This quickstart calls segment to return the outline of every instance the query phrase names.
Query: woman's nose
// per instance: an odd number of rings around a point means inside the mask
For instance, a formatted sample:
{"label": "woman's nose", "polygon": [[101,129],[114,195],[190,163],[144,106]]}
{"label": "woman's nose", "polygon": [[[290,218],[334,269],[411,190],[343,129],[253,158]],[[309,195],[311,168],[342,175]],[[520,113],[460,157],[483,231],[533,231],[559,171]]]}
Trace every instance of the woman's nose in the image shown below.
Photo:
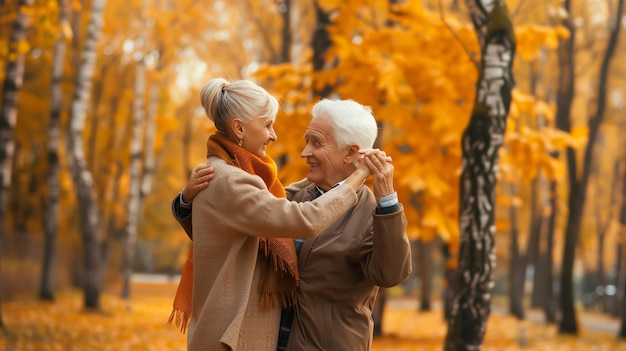
{"label": "woman's nose", "polygon": [[278,140],[277,139],[277,135],[273,127],[270,132],[270,139],[274,141]]}

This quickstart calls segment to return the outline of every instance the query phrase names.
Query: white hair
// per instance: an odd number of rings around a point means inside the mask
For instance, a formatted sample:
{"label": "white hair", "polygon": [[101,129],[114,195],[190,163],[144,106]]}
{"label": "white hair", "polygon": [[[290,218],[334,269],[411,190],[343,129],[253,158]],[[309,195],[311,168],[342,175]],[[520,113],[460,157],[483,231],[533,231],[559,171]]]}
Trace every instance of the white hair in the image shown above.
{"label": "white hair", "polygon": [[375,141],[378,133],[378,129],[376,121],[373,115],[371,107],[362,105],[353,100],[343,100],[323,99],[314,105],[312,112],[312,120],[318,119],[324,119],[329,121],[333,128],[335,140],[340,148],[351,145],[356,145],[361,149],[373,147]]}
{"label": "white hair", "polygon": [[235,118],[239,118],[247,122],[254,119],[268,117],[275,118],[279,108],[277,100],[264,89],[251,81],[247,80],[239,80],[230,82],[222,78],[213,78],[203,86],[200,93],[201,102],[207,116],[221,133],[226,134],[228,123]]}

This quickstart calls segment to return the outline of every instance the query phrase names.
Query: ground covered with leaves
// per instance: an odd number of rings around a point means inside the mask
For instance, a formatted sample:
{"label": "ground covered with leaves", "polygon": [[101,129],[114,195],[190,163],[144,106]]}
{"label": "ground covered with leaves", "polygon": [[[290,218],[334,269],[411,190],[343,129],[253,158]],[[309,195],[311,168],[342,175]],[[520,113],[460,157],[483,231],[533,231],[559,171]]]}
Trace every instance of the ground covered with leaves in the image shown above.
{"label": "ground covered with leaves", "polygon": [[[55,303],[39,302],[31,296],[3,303],[2,307],[6,330],[0,333],[0,350],[13,351],[57,350],[61,351],[182,350],[186,350],[185,337],[175,327],[165,324],[171,310],[171,300],[175,287],[171,284],[135,284],[131,301],[122,300],[113,293],[105,293],[102,298],[103,312],[87,312],[82,309],[82,298],[80,292],[76,291],[59,294]],[[558,335],[556,326],[528,321],[519,321],[512,317],[493,313],[490,318],[483,350],[584,350],[603,351],[626,350],[626,341],[617,341],[612,333],[583,330],[579,337],[567,337]],[[375,339],[373,351],[442,350],[446,329],[440,310],[429,312],[419,312],[402,304],[391,304],[385,311],[384,336]]]}

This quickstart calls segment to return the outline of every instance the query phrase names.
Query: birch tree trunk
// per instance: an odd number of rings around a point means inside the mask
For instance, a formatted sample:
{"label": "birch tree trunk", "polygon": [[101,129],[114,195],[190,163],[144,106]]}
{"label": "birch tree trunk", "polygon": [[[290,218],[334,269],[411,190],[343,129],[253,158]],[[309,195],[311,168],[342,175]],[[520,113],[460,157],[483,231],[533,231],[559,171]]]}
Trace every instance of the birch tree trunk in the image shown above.
{"label": "birch tree trunk", "polygon": [[44,218],[44,248],[39,299],[54,301],[54,276],[56,268],[57,253],[56,248],[59,214],[60,188],[59,142],[60,134],[60,120],[62,108],[62,90],[61,81],[64,73],[63,69],[68,38],[63,30],[64,26],[69,26],[69,8],[66,0],[58,0],[59,11],[58,24],[61,34],[55,45],[52,74],[51,103],[50,119],[48,129],[47,155],[48,163],[47,177],[48,181],[48,197],[45,205]]}
{"label": "birch tree trunk", "polygon": [[155,171],[156,165],[155,145],[156,131],[156,118],[159,99],[158,100],[159,86],[155,84],[151,86],[149,105],[147,111],[145,139],[145,150],[144,169],[141,187],[141,191],[142,199],[151,192],[153,176]]}
{"label": "birch tree trunk", "polygon": [[[23,83],[24,67],[24,53],[20,49],[20,43],[24,43],[27,38],[27,29],[30,23],[31,16],[28,7],[33,6],[35,0],[19,0],[17,6],[16,15],[8,45],[9,52],[14,55],[9,55],[5,65],[5,77],[3,85],[2,105],[0,115],[0,234],[0,257],[2,257],[3,245],[3,235],[8,232],[5,227],[5,219],[7,211],[13,159],[15,146],[14,131],[17,119],[17,111],[20,91]],[[2,283],[0,278],[0,328],[4,328],[4,322],[2,317],[1,300]]]}
{"label": "birch tree trunk", "polygon": [[81,54],[81,60],[76,78],[74,95],[69,118],[68,146],[68,161],[71,174],[76,190],[81,233],[84,249],[84,307],[88,309],[100,309],[100,297],[103,280],[102,254],[100,245],[101,241],[98,234],[98,211],[92,175],[85,160],[83,139],[82,134],[85,124],[87,109],[90,99],[91,89],[96,57],[96,49],[102,26],[103,10],[107,0],[93,0],[86,35]]}
{"label": "birch tree trunk", "polygon": [[139,219],[141,203],[141,184],[142,143],[143,135],[145,110],[144,108],[145,86],[145,66],[142,56],[136,63],[133,117],[133,125],[130,150],[130,194],[128,203],[126,232],[125,235],[123,273],[123,280],[122,297],[126,299],[130,298],[130,282],[137,238],[137,228]]}
{"label": "birch tree trunk", "polygon": [[[135,256],[138,232],[138,226],[142,213],[144,197],[151,191],[152,177],[155,168],[154,141],[156,130],[155,122],[156,114],[156,107],[158,103],[158,89],[156,85],[150,89],[149,110],[147,114],[144,104],[146,88],[146,72],[145,57],[142,53],[136,65],[135,92],[133,127],[131,140],[130,187],[130,195],[128,207],[128,216],[126,234],[122,297],[129,300],[131,293],[131,281],[132,267]],[[148,2],[143,0],[143,12],[147,10]],[[142,38],[145,47],[145,34]]]}
{"label": "birch tree trunk", "polygon": [[460,183],[460,240],[459,263],[453,283],[454,297],[445,343],[444,350],[480,350],[486,330],[487,321],[491,308],[491,293],[494,285],[493,276],[495,265],[494,239],[495,225],[495,193],[498,152],[503,140],[514,85],[512,68],[516,45],[512,23],[504,0],[487,1],[483,0],[466,0],[467,4],[481,48],[481,61],[476,95],[470,121],[464,132],[462,139],[463,162]]}
{"label": "birch tree trunk", "polygon": [[[561,277],[561,300],[560,298],[562,314],[558,332],[565,334],[578,334],[578,329],[575,306],[573,279],[573,270],[575,255],[575,249],[579,239],[582,214],[586,198],[586,192],[589,178],[594,145],[601,124],[604,118],[607,96],[606,92],[610,66],[618,40],[621,27],[624,0],[619,0],[615,17],[612,24],[606,50],[602,61],[598,83],[597,104],[595,115],[590,116],[588,123],[589,130],[588,141],[584,151],[583,163],[579,169],[577,165],[577,156],[573,148],[568,147],[568,168],[570,187],[568,202],[569,210],[567,218]],[[565,73],[568,77],[561,77],[567,87],[573,93],[573,58],[565,56],[567,52],[559,50],[559,61],[570,62]],[[557,105],[557,128],[570,132],[571,122],[568,108],[567,113],[559,111],[560,105]],[[573,52],[573,40],[567,43],[567,51]],[[570,0],[566,0],[564,4],[569,12]],[[573,30],[570,17],[567,23],[569,29]],[[563,97],[560,89],[559,89],[559,98]],[[571,99],[568,106],[571,107]]]}

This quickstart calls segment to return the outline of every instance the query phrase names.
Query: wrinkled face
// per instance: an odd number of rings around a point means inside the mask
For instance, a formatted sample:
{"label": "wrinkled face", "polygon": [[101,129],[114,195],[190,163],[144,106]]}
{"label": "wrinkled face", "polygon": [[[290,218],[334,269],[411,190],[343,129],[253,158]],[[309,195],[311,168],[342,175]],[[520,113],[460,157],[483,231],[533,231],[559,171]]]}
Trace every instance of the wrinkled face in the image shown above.
{"label": "wrinkled face", "polygon": [[336,184],[340,181],[345,179],[355,170],[351,163],[351,158],[347,158],[350,148],[346,147],[340,149],[337,145],[331,124],[327,120],[321,119],[314,119],[309,125],[305,133],[305,147],[301,153],[301,157],[306,159],[309,169],[307,179],[326,191]]}
{"label": "wrinkled face", "polygon": [[268,117],[258,118],[248,122],[242,122],[243,126],[243,132],[242,147],[243,147],[250,152],[262,158],[266,156],[267,145],[272,141],[277,141],[277,136],[273,127],[274,125],[274,118]]}

